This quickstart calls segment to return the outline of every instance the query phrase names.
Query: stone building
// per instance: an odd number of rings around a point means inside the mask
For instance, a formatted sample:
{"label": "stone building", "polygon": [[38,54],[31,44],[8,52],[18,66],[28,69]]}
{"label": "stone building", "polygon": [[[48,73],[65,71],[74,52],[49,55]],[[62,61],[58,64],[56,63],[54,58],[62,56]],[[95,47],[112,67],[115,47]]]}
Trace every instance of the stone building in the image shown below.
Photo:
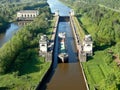
{"label": "stone building", "polygon": [[35,10],[20,10],[22,11],[18,11],[17,14],[17,20],[32,20],[39,15],[39,11]]}
{"label": "stone building", "polygon": [[86,55],[91,56],[92,56],[93,52],[93,43],[91,35],[85,35],[85,37],[83,41],[83,52],[87,53],[86,54]]}
{"label": "stone building", "polygon": [[75,14],[74,10],[72,9],[70,12],[71,16],[74,16]]}
{"label": "stone building", "polygon": [[59,10],[58,10],[56,11],[55,12],[55,16],[59,16]]}
{"label": "stone building", "polygon": [[41,39],[39,41],[40,54],[41,53],[47,53],[48,49],[48,40],[46,35],[41,36]]}

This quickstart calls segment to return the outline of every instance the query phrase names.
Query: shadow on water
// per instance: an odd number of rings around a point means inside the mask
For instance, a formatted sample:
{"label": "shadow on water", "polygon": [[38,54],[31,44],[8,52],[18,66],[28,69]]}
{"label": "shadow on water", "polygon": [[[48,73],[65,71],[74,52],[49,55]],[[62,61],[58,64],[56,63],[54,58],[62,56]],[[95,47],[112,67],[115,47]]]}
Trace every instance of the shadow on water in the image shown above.
{"label": "shadow on water", "polygon": [[69,16],[60,16],[59,21],[62,22],[69,22],[70,20]]}
{"label": "shadow on water", "polygon": [[20,28],[17,24],[13,23],[11,23],[9,28],[7,29],[5,33],[0,33],[0,47],[2,47],[4,43],[5,43],[11,39],[12,37]]}
{"label": "shadow on water", "polygon": [[51,80],[53,75],[54,75],[55,69],[51,68],[51,71],[50,69],[48,73],[47,71],[47,73],[44,77],[42,81],[36,89],[37,90],[46,90],[47,89],[47,85],[50,81]]}
{"label": "shadow on water", "polygon": [[9,88],[7,87],[0,87],[0,90],[9,90]]}

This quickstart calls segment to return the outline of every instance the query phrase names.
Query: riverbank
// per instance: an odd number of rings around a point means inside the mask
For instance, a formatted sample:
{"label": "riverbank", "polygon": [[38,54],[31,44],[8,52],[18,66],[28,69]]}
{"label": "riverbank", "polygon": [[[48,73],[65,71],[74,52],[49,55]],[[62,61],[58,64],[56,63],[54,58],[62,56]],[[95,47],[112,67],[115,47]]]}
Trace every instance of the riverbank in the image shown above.
{"label": "riverbank", "polygon": [[16,22],[16,15],[17,11],[24,10],[35,10],[36,9],[41,10],[38,8],[41,8],[45,6],[47,6],[47,0],[43,0],[41,1],[37,1],[39,2],[33,1],[25,1],[25,3],[22,2],[24,1],[16,1],[18,2],[14,1],[9,1],[11,2],[8,1],[7,3],[3,1],[0,2],[0,12],[1,10],[0,17],[0,33],[4,33],[6,30],[6,28],[7,30],[12,22],[13,24],[15,20]]}
{"label": "riverbank", "polygon": [[[120,67],[117,67],[117,63],[115,63],[114,59],[114,55],[118,54],[117,53],[117,45],[110,46],[106,45],[102,46],[95,46],[94,51],[94,53],[93,57],[90,57],[88,58],[86,63],[82,63],[85,73],[88,83],[90,90],[99,89],[97,90],[102,90],[103,87],[106,90],[118,90],[116,89],[120,87],[116,85],[115,83],[119,75],[118,72],[119,71],[118,68]],[[91,23],[91,19],[90,18],[86,16],[81,16],[83,17],[78,17],[79,20],[87,31],[88,32],[93,36],[93,39],[95,39],[94,36],[95,38],[95,33],[96,33],[95,29],[99,27],[94,23]],[[112,84],[106,82],[110,80],[112,82]],[[116,78],[109,80],[111,79],[109,78],[113,78],[114,77]]]}
{"label": "riverbank", "polygon": [[[120,41],[116,38],[118,38],[117,35],[120,35],[120,33],[118,33],[119,29],[117,28],[118,23],[114,24],[114,20],[116,20],[120,21],[119,18],[119,13],[103,7],[99,7],[98,5],[91,5],[88,3],[79,3],[76,1],[78,0],[74,1],[75,4],[67,2],[69,3],[69,6],[72,5],[74,6],[74,9],[76,13],[77,18],[83,29],[86,33],[91,34],[92,38],[94,42],[94,53],[92,57],[88,57],[87,60],[87,62],[82,63],[83,67],[86,77],[88,84],[90,90],[116,90],[120,89],[120,85],[119,76],[120,75],[119,71],[119,63],[114,62],[117,58],[119,62],[119,60],[118,57],[120,49],[119,44],[120,46]],[[77,4],[78,6],[80,7],[76,7],[76,5]]]}
{"label": "riverbank", "polygon": [[28,51],[24,53],[26,53],[30,51],[34,52],[33,51],[33,50],[36,51],[36,54],[35,54],[30,53],[33,55],[30,56],[34,59],[29,60],[30,62],[28,63],[27,61],[25,62],[24,63],[21,69],[22,69],[20,73],[22,73],[22,75],[19,75],[19,72],[13,72],[8,74],[2,75],[0,77],[1,82],[0,83],[0,89],[5,89],[18,90],[22,89],[27,90],[35,90],[35,89],[39,83],[39,80],[40,82],[50,66],[50,62],[44,62],[44,58],[40,57],[38,57],[37,50],[33,49],[28,49],[30,50],[26,50]]}
{"label": "riverbank", "polygon": [[[94,40],[94,53],[93,57],[88,57],[87,62],[83,63],[82,63],[85,73],[88,83],[90,90],[98,89],[99,90],[105,89],[106,90],[116,90],[120,87],[119,86],[118,84],[120,83],[119,81],[117,81],[119,74],[118,75],[119,69],[118,71],[117,63],[115,63],[114,59],[114,55],[118,55],[117,53],[119,49],[117,46],[119,42],[119,41],[116,42],[115,39],[113,41],[111,40],[113,37],[116,38],[117,38],[115,34],[115,36],[111,33],[110,28],[112,26],[112,30],[112,32],[116,32],[117,28],[116,27],[118,26],[114,26],[113,27],[111,23],[115,20],[114,19],[113,17],[116,17],[117,20],[119,13],[113,12],[106,9],[102,10],[104,9],[100,7],[98,11],[99,12],[105,11],[107,12],[103,13],[102,12],[103,16],[111,17],[113,19],[109,20],[105,18],[107,17],[103,17],[97,16],[99,17],[99,21],[98,19],[94,19],[94,21],[93,21],[92,17],[88,16],[88,14],[79,16],[77,17],[79,21],[79,23],[83,26],[85,31],[86,31],[92,35],[92,39]],[[113,82],[111,84],[107,82],[107,81]],[[112,44],[111,43],[115,42],[117,43],[116,45],[114,44],[116,43]],[[105,25],[107,25],[109,23],[109,25],[111,25],[110,27]],[[104,33],[107,32],[104,37],[103,33]],[[109,14],[110,12],[115,13],[113,14]],[[107,42],[106,44],[106,40],[108,40],[108,43]],[[94,9],[93,12],[96,12]],[[109,42],[110,43],[111,44],[108,45]],[[102,28],[105,27],[106,29]],[[101,44],[104,43],[104,45]],[[112,78],[114,79],[110,79],[112,80],[109,79]],[[110,32],[111,34],[108,33]],[[105,41],[100,41],[103,40]],[[102,36],[102,40],[101,38]],[[112,77],[116,77],[114,78]],[[104,25],[103,24],[104,22]],[[112,41],[109,41],[110,40]]]}
{"label": "riverbank", "polygon": [[[20,57],[22,62],[22,57],[24,57],[26,59],[24,62],[24,64],[22,64],[22,68],[20,65],[21,69],[20,67],[19,71],[13,72],[8,74],[2,75],[0,75],[0,80],[3,82],[0,82],[0,89],[12,89],[12,90],[16,89],[14,90],[18,89],[16,90],[23,89],[34,90],[38,85],[39,83],[43,78],[46,73],[50,67],[52,62],[45,62],[45,58],[41,57],[38,56],[38,48],[34,47],[36,48],[29,48],[25,50],[23,50],[17,58],[18,60]],[[50,25],[53,25],[54,25],[55,21],[55,17],[54,20],[51,20],[53,24]],[[49,28],[48,32],[51,33],[52,33],[51,28]],[[30,60],[28,61],[30,62],[26,61],[27,60]],[[48,36],[51,37],[51,36],[52,35]],[[18,66],[20,64],[19,62]],[[50,26],[52,27],[54,26]],[[6,81],[7,79],[7,83]]]}
{"label": "riverbank", "polygon": [[[44,7],[43,7],[41,11],[42,13],[32,22],[28,25],[25,26],[20,30],[6,43],[0,49],[0,54],[1,52],[0,58],[2,63],[0,63],[0,89],[5,89],[18,90],[22,89],[27,90],[35,90],[35,89],[45,74],[49,68],[51,64],[51,62],[45,62],[45,58],[39,56],[38,51],[39,53],[39,41],[41,34],[45,34],[50,37],[51,37],[52,31],[51,29],[55,26],[51,26],[54,25],[55,21],[49,11],[49,8],[45,8],[48,6]],[[49,21],[47,21],[46,22],[45,17],[49,19]]]}
{"label": "riverbank", "polygon": [[[44,88],[42,87],[46,84],[45,83],[50,75],[53,69],[54,57],[55,47],[56,39],[56,35],[59,21],[59,16],[54,16],[54,21],[53,25],[52,32],[50,39],[52,47],[51,46],[52,50],[51,49],[52,54],[51,57],[52,55],[51,59],[53,60],[50,60],[50,67],[49,67],[44,75],[45,76],[41,78],[43,79],[41,79],[39,84],[36,88],[36,90],[40,90]],[[49,53],[49,52],[48,51],[48,53]]]}

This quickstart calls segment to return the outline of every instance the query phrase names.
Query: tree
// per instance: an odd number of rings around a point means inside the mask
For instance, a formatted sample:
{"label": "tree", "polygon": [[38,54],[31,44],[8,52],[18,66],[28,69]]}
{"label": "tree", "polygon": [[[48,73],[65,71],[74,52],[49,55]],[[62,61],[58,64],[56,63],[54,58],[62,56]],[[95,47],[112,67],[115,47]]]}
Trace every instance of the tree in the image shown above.
{"label": "tree", "polygon": [[118,56],[119,60],[120,58],[120,43],[119,41],[116,45],[116,49]]}

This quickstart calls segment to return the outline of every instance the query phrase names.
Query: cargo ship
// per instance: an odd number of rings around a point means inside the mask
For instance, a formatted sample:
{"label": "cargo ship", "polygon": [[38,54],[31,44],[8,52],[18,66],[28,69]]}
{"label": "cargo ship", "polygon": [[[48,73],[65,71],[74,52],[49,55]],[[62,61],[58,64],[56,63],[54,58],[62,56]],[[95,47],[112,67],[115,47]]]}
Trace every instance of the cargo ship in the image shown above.
{"label": "cargo ship", "polygon": [[66,37],[66,33],[65,32],[61,32],[58,34],[59,40],[59,51],[58,58],[59,62],[66,63],[64,62],[68,62],[68,56],[65,43]]}

